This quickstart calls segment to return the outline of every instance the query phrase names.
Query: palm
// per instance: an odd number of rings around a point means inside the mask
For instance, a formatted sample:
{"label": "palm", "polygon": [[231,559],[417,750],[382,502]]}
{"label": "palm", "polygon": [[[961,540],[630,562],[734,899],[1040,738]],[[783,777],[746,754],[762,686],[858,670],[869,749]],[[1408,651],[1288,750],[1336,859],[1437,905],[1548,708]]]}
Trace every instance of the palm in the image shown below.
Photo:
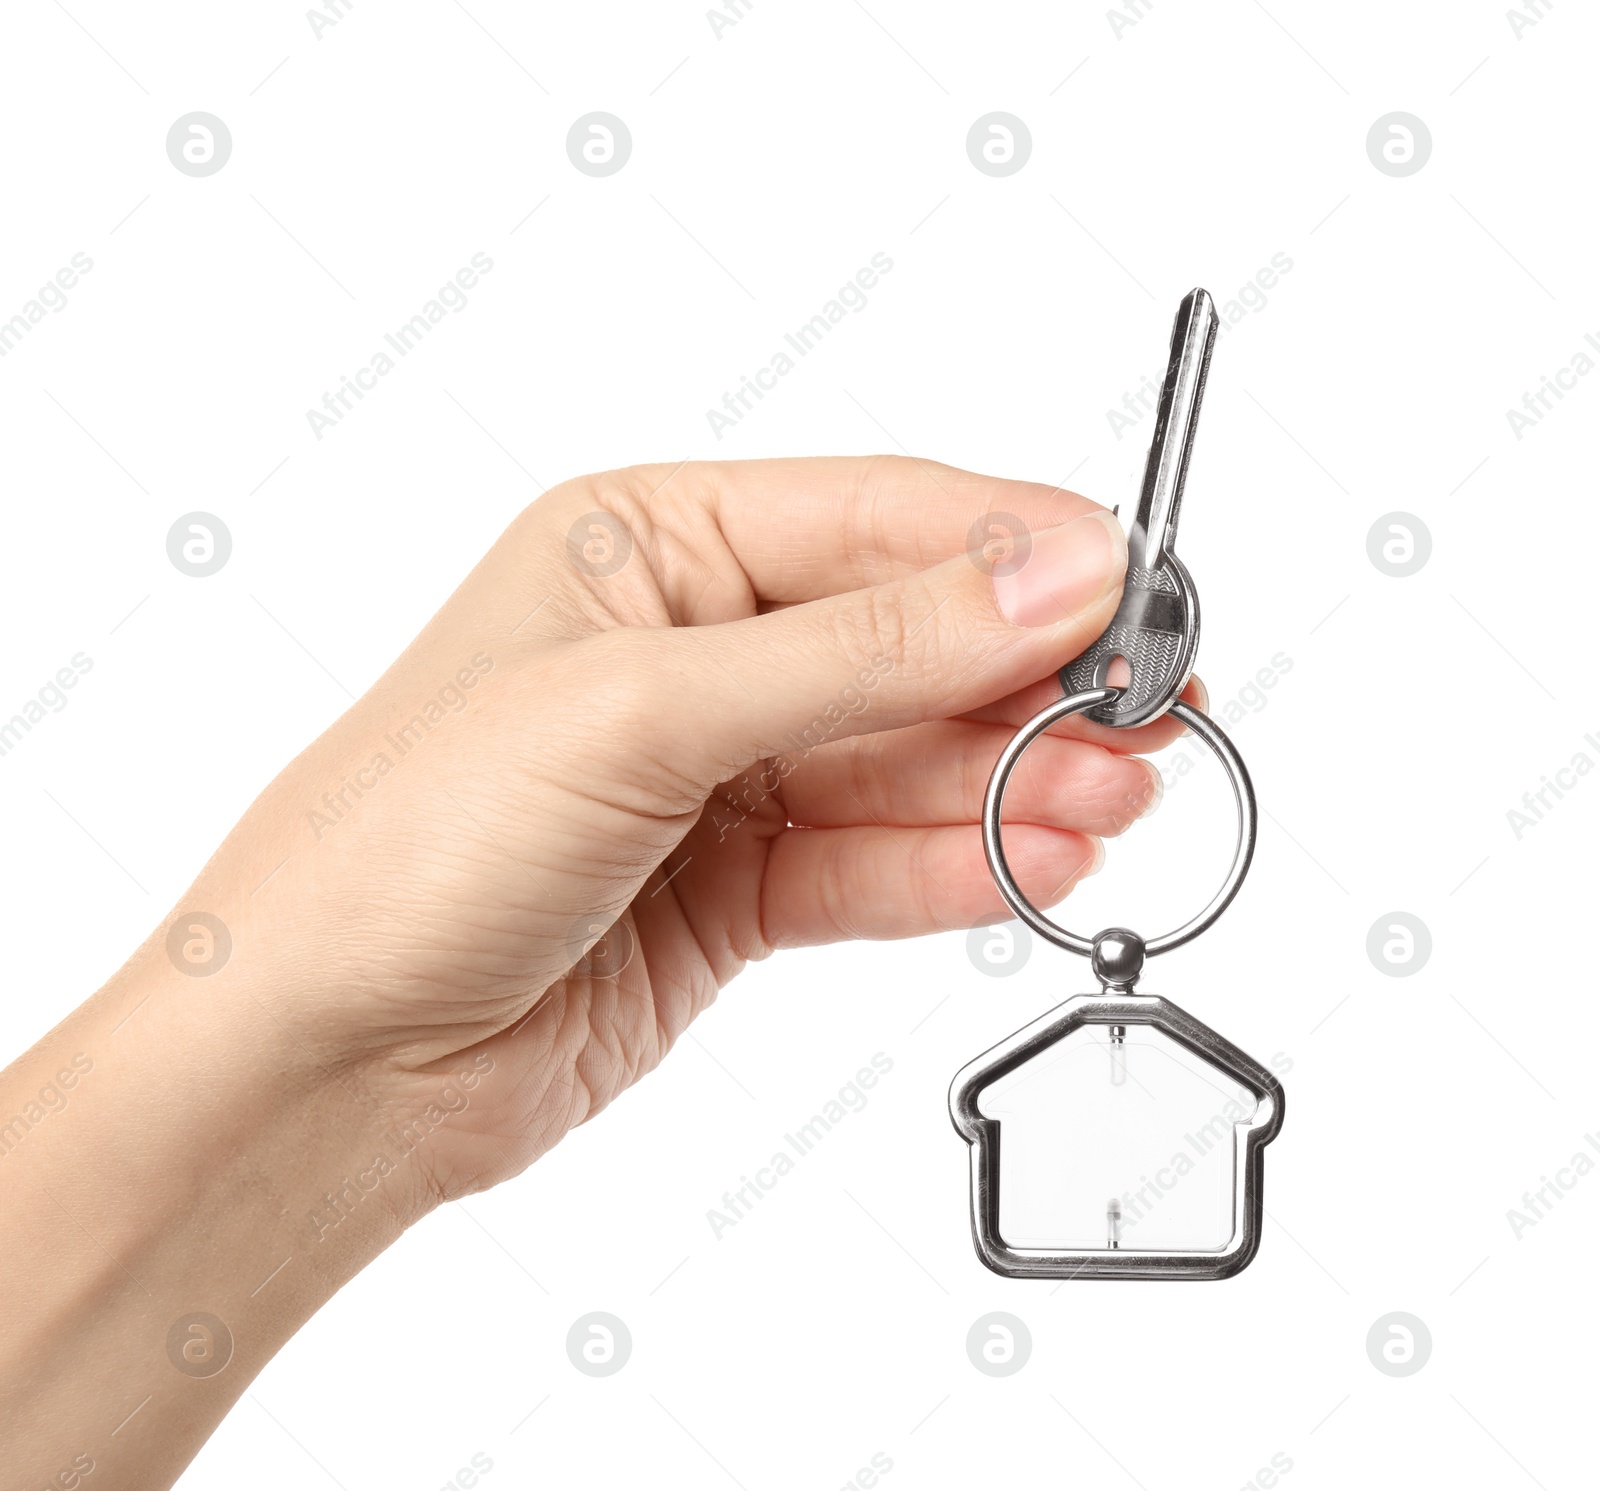
{"label": "palm", "polygon": [[[463,1051],[429,1065],[426,1072],[459,1071],[481,1052],[493,1058],[494,1069],[474,1092],[467,1110],[429,1140],[434,1184],[449,1197],[484,1189],[522,1170],[570,1129],[590,1118],[655,1066],[748,959],[767,956],[760,925],[761,888],[772,844],[789,822],[781,793],[771,793],[758,803],[734,798],[731,786],[713,794],[702,814],[610,928],[597,918],[588,924],[594,939],[571,970],[541,993],[502,994],[507,1030],[471,1046],[468,1026],[461,1026]],[[499,883],[478,898],[486,904],[505,894]],[[700,930],[708,918],[725,932],[715,937]],[[423,996],[439,1008],[436,984]],[[467,992],[471,1004],[486,992],[482,987]],[[451,991],[451,1002],[462,1002],[460,986]]]}

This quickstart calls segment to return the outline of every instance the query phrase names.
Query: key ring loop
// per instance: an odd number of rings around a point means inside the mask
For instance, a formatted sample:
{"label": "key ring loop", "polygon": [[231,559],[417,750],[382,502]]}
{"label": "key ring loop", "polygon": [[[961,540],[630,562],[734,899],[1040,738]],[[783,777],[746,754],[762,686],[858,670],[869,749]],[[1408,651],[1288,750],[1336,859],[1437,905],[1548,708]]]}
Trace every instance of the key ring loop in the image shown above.
{"label": "key ring loop", "polygon": [[[983,812],[983,840],[990,871],[1006,903],[1027,926],[1052,944],[1087,957],[1093,952],[1093,942],[1050,921],[1023,896],[1006,860],[1001,839],[1001,809],[1009,778],[1026,748],[1057,721],[1110,701],[1122,691],[1118,688],[1101,688],[1070,695],[1044,708],[1022,727],[1002,751],[987,788]],[[1235,857],[1222,886],[1210,903],[1191,922],[1145,943],[1145,955],[1155,955],[1183,946],[1211,926],[1234,899],[1251,864],[1257,833],[1257,811],[1252,782],[1243,761],[1223,731],[1202,712],[1179,700],[1169,711],[1215,754],[1227,774],[1240,817]]]}

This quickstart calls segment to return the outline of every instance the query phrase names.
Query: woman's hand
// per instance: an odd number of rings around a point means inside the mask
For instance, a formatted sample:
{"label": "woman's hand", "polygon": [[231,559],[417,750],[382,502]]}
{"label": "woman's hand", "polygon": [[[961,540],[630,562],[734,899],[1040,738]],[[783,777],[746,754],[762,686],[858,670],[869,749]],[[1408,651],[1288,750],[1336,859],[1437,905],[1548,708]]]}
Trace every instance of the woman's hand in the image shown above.
{"label": "woman's hand", "polygon": [[[1010,730],[1060,691],[1054,672],[1104,629],[1119,599],[1126,548],[1114,517],[1075,494],[896,458],[645,467],[568,482],[529,508],[380,682],[277,780],[236,830],[189,899],[233,928],[239,957],[269,964],[270,1011],[330,1065],[358,1057],[376,1098],[403,1118],[450,1072],[484,1071],[467,1109],[425,1151],[431,1191],[452,1198],[512,1176],[650,1068],[743,965],[788,945],[919,935],[1005,915],[984,864],[978,822],[986,780]],[[1130,733],[1077,724],[1032,752],[1008,800],[1010,857],[1029,896],[1048,906],[1098,865],[1098,836],[1118,833],[1156,798],[1160,778],[1128,752],[1171,737],[1171,726]]]}
{"label": "woman's hand", "polygon": [[[4,1157],[0,1436],[41,1484],[80,1447],[127,1487],[167,1486],[259,1367],[334,1290],[433,1205],[511,1177],[652,1067],[743,964],[789,945],[917,935],[1006,916],[985,866],[978,823],[988,773],[1011,730],[1060,693],[1055,671],[1101,633],[1117,608],[1127,551],[1113,515],[1073,493],[897,458],[642,467],[564,484],[523,513],[401,658],[258,798],[169,919],[104,989],[0,1077],[0,1111],[12,1113],[79,1060],[72,1102]],[[1008,859],[1030,899],[1049,906],[1098,865],[1100,843],[1154,803],[1160,778],[1131,753],[1168,742],[1176,724],[1112,732],[1076,717],[1031,750],[1008,795]]]}
{"label": "woman's hand", "polygon": [[[976,828],[987,777],[1009,731],[1060,690],[1053,673],[1104,629],[1118,602],[1126,549],[1113,516],[1077,495],[899,458],[645,467],[569,482],[528,508],[387,675],[273,784],[234,832],[184,905],[222,917],[271,1014],[329,1066],[360,1061],[375,1099],[403,1118],[451,1072],[484,1071],[467,1111],[427,1148],[427,1183],[440,1198],[461,1195],[513,1175],[651,1067],[743,964],[779,948],[856,937],[903,938],[1002,916]],[[1029,896],[1050,905],[1098,864],[1098,836],[1117,833],[1154,801],[1160,779],[1128,752],[1172,735],[1167,725],[1129,735],[1077,724],[1032,752],[1008,801],[1010,857]]]}

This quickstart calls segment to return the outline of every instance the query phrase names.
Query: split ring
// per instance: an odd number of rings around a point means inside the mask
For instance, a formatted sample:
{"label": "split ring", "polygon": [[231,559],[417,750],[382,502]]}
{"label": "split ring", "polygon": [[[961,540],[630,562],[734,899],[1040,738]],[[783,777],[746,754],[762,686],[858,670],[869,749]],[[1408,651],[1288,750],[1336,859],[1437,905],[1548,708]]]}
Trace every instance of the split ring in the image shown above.
{"label": "split ring", "polygon": [[[1008,865],[1001,840],[1001,807],[1010,776],[1027,747],[1059,720],[1109,702],[1123,691],[1118,688],[1101,688],[1070,695],[1044,708],[1021,728],[1001,753],[988,785],[983,810],[984,847],[990,871],[1006,903],[1027,926],[1053,944],[1087,957],[1093,952],[1093,941],[1068,930],[1048,919],[1024,897]],[[1257,837],[1257,812],[1253,785],[1243,761],[1223,731],[1201,711],[1179,700],[1169,711],[1215,754],[1225,770],[1235,798],[1239,822],[1235,856],[1220,891],[1194,919],[1175,930],[1145,941],[1145,952],[1151,956],[1181,947],[1211,926],[1234,899],[1249,869]]]}

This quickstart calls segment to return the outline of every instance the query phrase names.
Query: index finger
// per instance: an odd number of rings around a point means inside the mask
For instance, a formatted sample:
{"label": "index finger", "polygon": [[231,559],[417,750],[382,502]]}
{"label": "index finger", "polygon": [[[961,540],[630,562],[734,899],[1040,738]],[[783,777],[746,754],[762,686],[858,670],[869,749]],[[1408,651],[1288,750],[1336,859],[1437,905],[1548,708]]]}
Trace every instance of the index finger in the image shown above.
{"label": "index finger", "polygon": [[[690,463],[673,474],[669,468],[637,468],[647,481],[661,481],[649,500],[651,522],[682,530],[708,520],[713,531],[702,530],[702,541],[720,538],[762,606],[803,603],[897,579],[970,551],[981,565],[1025,562],[1028,535],[1097,509],[1099,504],[1057,485],[989,477],[909,456],[869,456],[779,459],[722,463]],[[993,544],[990,558],[980,551]]]}

